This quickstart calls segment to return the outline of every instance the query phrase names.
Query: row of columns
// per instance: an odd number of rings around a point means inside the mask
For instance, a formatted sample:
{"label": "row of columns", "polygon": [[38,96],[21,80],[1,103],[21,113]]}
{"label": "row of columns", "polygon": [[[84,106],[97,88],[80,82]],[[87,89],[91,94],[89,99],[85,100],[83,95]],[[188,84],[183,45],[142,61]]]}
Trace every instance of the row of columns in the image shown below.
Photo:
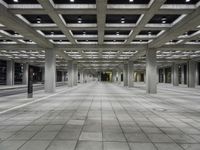
{"label": "row of columns", "polygon": [[[190,60],[190,61],[187,62],[187,86],[193,88],[194,88],[199,81],[198,80],[198,75],[199,77],[198,72],[197,65],[195,61]],[[178,86],[179,84],[179,64],[175,63],[173,63],[171,69],[172,67],[171,77],[173,86]],[[181,65],[181,84],[184,84],[185,75],[184,70],[184,65]],[[163,68],[163,83],[166,83],[166,77],[165,68]]]}
{"label": "row of columns", "polygon": [[[158,77],[159,79],[158,74],[156,55],[156,49],[148,49],[146,52],[146,72],[145,76],[146,89],[147,93],[157,93],[157,89]],[[134,71],[133,62],[131,61],[127,62],[129,63],[124,64],[123,73],[123,82],[124,86],[133,87],[134,85],[133,77]],[[196,68],[196,62],[195,62],[191,60],[189,61],[188,62],[188,66],[187,75],[188,87],[192,87],[191,88],[195,87],[198,78],[198,72]],[[174,86],[178,86],[179,84],[179,65],[175,63],[173,63],[172,72],[172,82]],[[118,81],[119,82],[121,82],[120,77],[120,71],[117,71]],[[181,73],[184,74],[184,72]],[[165,71],[164,74],[165,76]],[[166,79],[165,77],[164,80]]]}

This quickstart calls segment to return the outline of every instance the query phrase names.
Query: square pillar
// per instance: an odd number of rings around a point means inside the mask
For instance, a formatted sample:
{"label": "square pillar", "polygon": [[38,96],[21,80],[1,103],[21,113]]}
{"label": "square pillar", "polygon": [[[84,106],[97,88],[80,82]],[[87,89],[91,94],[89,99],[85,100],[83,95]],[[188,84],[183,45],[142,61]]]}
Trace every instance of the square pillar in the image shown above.
{"label": "square pillar", "polygon": [[73,81],[73,85],[76,86],[78,82],[78,67],[77,63],[73,63],[74,75],[73,79],[74,77]]}
{"label": "square pillar", "polygon": [[188,78],[188,83],[187,83],[189,88],[195,88],[196,82],[195,84],[196,76],[196,70],[195,72],[196,68],[196,62],[191,60],[189,61],[188,62],[187,70]]}
{"label": "square pillar", "polygon": [[116,82],[116,78],[117,74],[116,70],[113,70],[112,73],[112,82]]}
{"label": "square pillar", "polygon": [[74,80],[73,82],[74,78],[73,80],[74,76],[74,67],[73,69],[74,65],[73,67],[73,61],[68,61],[68,86],[71,87],[73,86]]}
{"label": "square pillar", "polygon": [[133,61],[129,61],[128,64],[128,87],[133,87],[134,85],[133,77],[134,71]]}
{"label": "square pillar", "polygon": [[124,86],[128,86],[128,64],[124,64],[123,76],[123,80]]}
{"label": "square pillar", "polygon": [[156,54],[156,49],[147,49],[146,54],[146,92],[150,94],[154,94],[157,93],[157,69]]}
{"label": "square pillar", "polygon": [[173,86],[178,86],[179,84],[179,68],[178,64],[173,63],[172,66],[172,80]]}
{"label": "square pillar", "polygon": [[9,85],[14,85],[14,81],[15,69],[14,61],[12,60],[8,60],[7,63],[7,73],[6,77],[7,75],[6,80],[6,84]]}
{"label": "square pillar", "polygon": [[199,83],[199,76],[198,63],[196,63],[196,84],[198,87]]}
{"label": "square pillar", "polygon": [[62,81],[64,84],[65,80],[65,73],[66,72],[62,71]]}
{"label": "square pillar", "polygon": [[55,92],[56,82],[56,54],[55,50],[51,49],[47,49],[49,50],[45,50],[45,92],[50,93],[51,93]]}
{"label": "square pillar", "polygon": [[181,67],[181,84],[185,84],[184,79],[185,79],[184,68],[184,64],[182,64]]}
{"label": "square pillar", "polygon": [[28,63],[24,63],[23,66],[23,73],[22,80],[22,84],[27,85],[28,83],[28,72],[29,64]]}
{"label": "square pillar", "polygon": [[166,83],[166,72],[164,67],[163,70],[163,83]]}
{"label": "square pillar", "polygon": [[84,83],[83,74],[83,70],[80,70],[80,82],[81,84]]}

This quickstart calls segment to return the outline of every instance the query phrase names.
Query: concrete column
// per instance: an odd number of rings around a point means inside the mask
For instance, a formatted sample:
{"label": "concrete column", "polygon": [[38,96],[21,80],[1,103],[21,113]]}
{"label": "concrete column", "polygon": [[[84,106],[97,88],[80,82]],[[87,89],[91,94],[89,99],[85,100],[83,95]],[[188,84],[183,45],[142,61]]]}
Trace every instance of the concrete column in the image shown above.
{"label": "concrete column", "polygon": [[41,68],[42,70],[41,69],[42,73],[42,80],[44,83],[45,77],[45,68]]}
{"label": "concrete column", "polygon": [[181,67],[181,84],[185,84],[184,81],[185,76],[184,71],[184,64],[182,64]]}
{"label": "concrete column", "polygon": [[65,80],[65,73],[66,72],[62,71],[62,81],[64,84]]}
{"label": "concrete column", "polygon": [[166,83],[166,75],[165,68],[163,68],[163,83]]}
{"label": "concrete column", "polygon": [[78,82],[78,68],[77,63],[73,63],[74,75],[73,79],[74,77],[73,81],[73,85],[76,86]]}
{"label": "concrete column", "polygon": [[118,68],[117,70],[117,83],[120,84],[121,82],[121,72]]}
{"label": "concrete column", "polygon": [[80,82],[81,84],[84,83],[83,72],[83,70],[80,70]]}
{"label": "concrete column", "polygon": [[112,73],[112,82],[114,82],[115,84],[116,80],[117,74],[116,70],[113,70]]}
{"label": "concrete column", "polygon": [[173,76],[172,80],[173,86],[178,86],[179,84],[179,76],[178,78],[179,74],[179,68],[178,64],[173,63],[172,68],[172,78]]}
{"label": "concrete column", "polygon": [[157,69],[156,54],[156,49],[147,49],[146,54],[146,89],[147,93],[152,94],[157,93]]}
{"label": "concrete column", "polygon": [[28,72],[29,64],[28,63],[24,63],[23,66],[23,73],[22,80],[22,84],[27,85],[28,83]]}
{"label": "concrete column", "polygon": [[134,85],[133,77],[134,71],[133,61],[129,61],[128,64],[128,87],[133,87]]}
{"label": "concrete column", "polygon": [[14,85],[14,80],[15,70],[14,61],[12,60],[8,60],[7,63],[7,73],[6,84],[9,85]]}
{"label": "concrete column", "polygon": [[188,76],[188,87],[191,88],[195,88],[195,83],[196,85],[195,81],[196,77],[196,70],[195,72],[196,68],[196,62],[195,62],[191,60],[189,61],[188,62],[188,68],[187,66],[188,69],[187,70],[188,74],[187,72]]}
{"label": "concrete column", "polygon": [[198,63],[196,63],[196,84],[198,87],[199,83],[199,76]]}
{"label": "concrete column", "polygon": [[146,83],[146,71],[144,71],[144,83]]}
{"label": "concrete column", "polygon": [[55,92],[56,82],[56,54],[55,50],[51,49],[47,49],[49,50],[45,50],[45,92],[50,93]]}
{"label": "concrete column", "polygon": [[73,86],[74,80],[73,82],[74,78],[73,80],[74,75],[74,71],[73,66],[74,68],[73,63],[73,61],[68,61],[68,86],[71,87]]}
{"label": "concrete column", "polygon": [[124,64],[123,76],[123,80],[124,86],[128,86],[128,64]]}

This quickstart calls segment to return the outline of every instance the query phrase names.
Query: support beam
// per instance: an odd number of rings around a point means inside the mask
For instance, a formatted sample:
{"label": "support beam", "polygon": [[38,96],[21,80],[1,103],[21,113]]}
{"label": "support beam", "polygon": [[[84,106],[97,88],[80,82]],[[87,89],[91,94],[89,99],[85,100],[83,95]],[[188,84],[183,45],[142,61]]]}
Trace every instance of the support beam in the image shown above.
{"label": "support beam", "polygon": [[54,5],[52,1],[53,0],[36,0],[40,3],[47,13],[51,18],[57,25],[61,31],[65,34],[67,40],[68,39],[71,43],[75,44],[76,43],[72,35],[68,29],[67,30],[66,26],[63,21],[59,15],[59,14],[56,13],[54,8],[53,5]]}
{"label": "support beam", "polygon": [[196,69],[196,62],[191,60],[189,60],[188,62],[187,69],[188,74],[187,72],[188,76],[188,83],[187,83],[189,88],[195,88],[196,73],[195,71]]}
{"label": "support beam", "polygon": [[140,34],[139,33],[145,26],[150,20],[154,15],[156,13],[157,13],[160,8],[164,3],[167,0],[151,0],[150,5],[149,3],[150,7],[143,15],[143,16],[137,25],[135,29],[134,27],[134,31],[133,29],[132,32],[129,37],[127,41],[126,42],[126,43],[130,43],[134,40],[132,39],[135,39],[136,35]]}
{"label": "support beam", "polygon": [[22,80],[22,84],[27,85],[28,85],[28,72],[29,64],[28,63],[24,63],[23,66],[23,73]]}
{"label": "support beam", "polygon": [[124,64],[124,66],[123,70],[124,68],[123,73],[123,80],[124,86],[128,86],[128,64]]}
{"label": "support beam", "polygon": [[146,54],[146,92],[150,94],[154,94],[157,93],[157,69],[156,54],[156,49],[147,49]]}
{"label": "support beam", "polygon": [[49,50],[45,50],[45,92],[50,93],[51,93],[55,92],[56,82],[56,54],[55,50],[51,49],[47,49]]}
{"label": "support beam", "polygon": [[173,86],[178,86],[179,84],[179,65],[175,63],[173,63],[172,66],[172,80]]}
{"label": "support beam", "polygon": [[7,74],[6,81],[6,85],[14,85],[14,80],[15,72],[15,68],[14,61],[12,60],[8,60],[7,63]]}
{"label": "support beam", "polygon": [[191,13],[189,14],[176,24],[171,28],[167,30],[166,31],[165,33],[160,36],[148,45],[150,46],[148,47],[155,48],[160,47],[171,40],[176,38],[180,35],[186,32],[187,31],[192,30],[198,26],[200,21],[200,7],[199,7]]}
{"label": "support beam", "polygon": [[14,15],[8,11],[8,10],[1,2],[0,4],[0,21],[3,25],[12,30],[17,32],[18,33],[22,35],[28,39],[29,39],[35,42],[39,45],[44,48],[52,48],[54,47],[52,43],[44,37],[31,28],[30,26]]}
{"label": "support beam", "polygon": [[134,71],[133,61],[129,61],[128,64],[128,87],[133,87],[134,85],[133,77]]}
{"label": "support beam", "polygon": [[97,14],[97,18],[98,34],[98,42],[99,44],[103,44],[104,40],[104,33],[106,18],[107,1],[108,0],[96,0]]}

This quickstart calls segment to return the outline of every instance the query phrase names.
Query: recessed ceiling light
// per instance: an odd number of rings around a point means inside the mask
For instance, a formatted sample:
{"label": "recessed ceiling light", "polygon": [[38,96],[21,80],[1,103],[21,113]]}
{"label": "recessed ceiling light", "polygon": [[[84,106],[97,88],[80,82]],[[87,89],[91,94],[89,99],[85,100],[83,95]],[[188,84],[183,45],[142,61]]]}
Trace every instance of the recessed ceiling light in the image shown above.
{"label": "recessed ceiling light", "polygon": [[37,17],[36,20],[38,24],[41,23],[41,18],[39,17]]}
{"label": "recessed ceiling light", "polygon": [[78,23],[82,23],[82,18],[80,17],[78,17]]}
{"label": "recessed ceiling light", "polygon": [[190,2],[190,0],[186,0],[186,2]]}
{"label": "recessed ceiling light", "polygon": [[13,0],[13,2],[18,3],[20,1],[18,0]]}
{"label": "recessed ceiling light", "polygon": [[121,23],[125,23],[125,18],[123,16],[121,19]]}
{"label": "recessed ceiling light", "polygon": [[134,2],[134,0],[129,0],[129,2]]}
{"label": "recessed ceiling light", "polygon": [[167,18],[165,17],[164,17],[160,20],[162,20],[162,23],[166,23]]}
{"label": "recessed ceiling light", "polygon": [[70,0],[70,2],[74,2],[76,0]]}

